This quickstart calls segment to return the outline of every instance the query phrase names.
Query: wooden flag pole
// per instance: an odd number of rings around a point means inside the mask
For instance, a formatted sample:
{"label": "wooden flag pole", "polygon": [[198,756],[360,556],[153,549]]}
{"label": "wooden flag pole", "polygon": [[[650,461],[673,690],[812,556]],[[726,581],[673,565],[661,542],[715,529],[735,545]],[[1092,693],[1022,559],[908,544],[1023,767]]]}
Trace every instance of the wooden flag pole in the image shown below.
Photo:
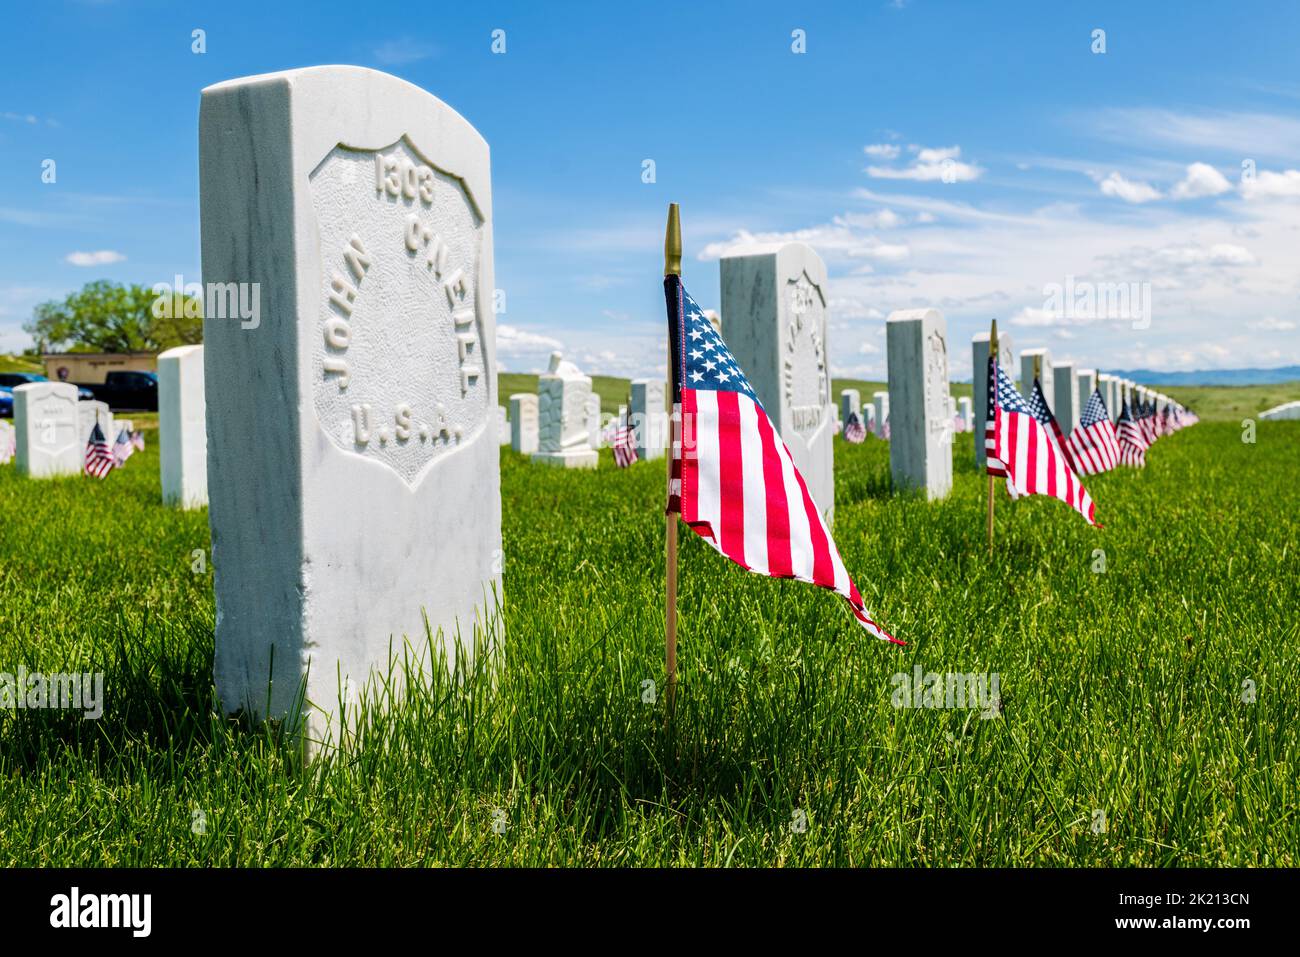
{"label": "wooden flag pole", "polygon": [[[671,715],[675,704],[677,635],[677,530],[677,513],[669,512],[666,516],[666,589],[665,622],[665,656],[667,713]],[[664,249],[665,267],[664,276],[681,276],[682,245],[679,206],[671,202],[668,211]],[[673,473],[674,453],[678,440],[677,430],[678,426],[672,413],[676,388],[676,371],[670,331],[668,345],[668,389],[667,402],[670,422],[669,453],[667,460],[667,490],[670,498]]]}
{"label": "wooden flag pole", "polygon": [[[987,520],[987,531],[989,554],[993,555],[994,527],[995,488],[994,475],[988,474]],[[992,319],[989,343],[989,355],[996,363],[999,359],[997,330],[996,319]],[[988,395],[987,399],[988,405],[992,406],[995,400],[995,395]],[[991,381],[987,387],[991,389],[996,389],[996,381]],[[980,441],[978,436],[975,441]]]}

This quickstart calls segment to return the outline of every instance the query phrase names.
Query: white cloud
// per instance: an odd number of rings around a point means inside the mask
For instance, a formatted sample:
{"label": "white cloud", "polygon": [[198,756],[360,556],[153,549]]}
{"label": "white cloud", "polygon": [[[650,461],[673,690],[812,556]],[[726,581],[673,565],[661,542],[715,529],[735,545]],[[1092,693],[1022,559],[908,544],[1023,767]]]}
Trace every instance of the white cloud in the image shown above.
{"label": "white cloud", "polygon": [[497,349],[500,354],[517,355],[546,351],[563,350],[564,344],[556,338],[531,332],[510,324],[498,324],[496,328]]}
{"label": "white cloud", "polygon": [[1170,193],[1172,199],[1191,199],[1222,194],[1232,189],[1231,183],[1215,167],[1199,162],[1188,165],[1185,178],[1173,187]]}
{"label": "white cloud", "polygon": [[901,180],[957,182],[974,181],[985,172],[980,166],[959,161],[960,147],[927,148],[915,146],[909,147],[916,152],[916,158],[910,166],[902,167],[868,166],[865,171],[871,178]]}
{"label": "white cloud", "polygon": [[1152,201],[1161,198],[1161,193],[1149,183],[1127,180],[1117,171],[1113,171],[1099,183],[1100,189],[1104,195],[1121,199],[1126,202],[1138,204]]}
{"label": "white cloud", "polygon": [[401,65],[415,62],[435,56],[439,49],[434,45],[407,37],[403,37],[385,42],[373,50],[373,56],[379,62],[386,65]]}
{"label": "white cloud", "polygon": [[73,265],[81,267],[92,267],[111,264],[125,261],[127,257],[121,253],[110,249],[90,252],[75,251],[65,256],[65,261]]}
{"label": "white cloud", "polygon": [[879,354],[881,350],[878,346],[868,341],[861,342],[859,349],[859,354],[870,355]]}
{"label": "white cloud", "polygon": [[864,151],[867,155],[877,159],[888,160],[896,159],[900,154],[900,147],[893,144],[885,144],[874,144],[864,147]]}
{"label": "white cloud", "polygon": [[1300,170],[1291,169],[1279,173],[1260,169],[1253,178],[1244,178],[1241,185],[1242,195],[1248,199],[1272,197],[1279,198],[1293,198],[1300,197]]}
{"label": "white cloud", "polygon": [[901,243],[884,243],[874,236],[860,234],[858,228],[867,224],[853,214],[845,214],[834,219],[831,223],[799,230],[754,232],[739,229],[730,239],[706,244],[697,257],[702,261],[719,258],[752,246],[798,242],[809,244],[825,259],[861,262],[865,261],[896,262],[904,260],[910,255],[909,246]]}
{"label": "white cloud", "polygon": [[1272,316],[1268,316],[1263,319],[1246,323],[1248,328],[1257,331],[1273,332],[1288,331],[1296,329],[1296,322],[1289,320],[1280,320]]}

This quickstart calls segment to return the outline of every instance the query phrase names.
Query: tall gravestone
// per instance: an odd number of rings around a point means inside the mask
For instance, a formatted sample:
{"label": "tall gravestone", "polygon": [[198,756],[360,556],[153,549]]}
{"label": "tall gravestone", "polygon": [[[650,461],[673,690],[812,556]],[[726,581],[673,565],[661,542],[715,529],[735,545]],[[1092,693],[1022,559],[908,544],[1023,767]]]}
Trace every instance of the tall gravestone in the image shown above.
{"label": "tall gravestone", "polygon": [[1049,351],[1045,347],[1022,350],[1020,361],[1020,392],[1027,400],[1030,396],[1035,376],[1036,364],[1038,369],[1037,377],[1045,400],[1055,415],[1054,400],[1054,375]]}
{"label": "tall gravestone", "polygon": [[600,397],[593,393],[587,397],[585,408],[585,418],[589,445],[594,449],[599,449],[601,445],[601,406]]}
{"label": "tall gravestone", "polygon": [[115,438],[113,414],[106,402],[95,400],[80,400],[78,404],[79,427],[84,442],[88,443],[94,427],[97,423],[110,446]]}
{"label": "tall gravestone", "polygon": [[[984,439],[988,405],[988,380],[989,332],[979,332],[972,337],[973,409],[974,421],[971,427],[976,434],[974,444],[977,467],[983,468],[986,460]],[[1014,358],[1013,339],[1009,332],[998,331],[998,363],[1008,376],[1014,378]]]}
{"label": "tall gravestone", "polygon": [[1078,403],[1078,384],[1074,362],[1058,362],[1053,364],[1052,374],[1054,385],[1054,397],[1052,401],[1053,412],[1063,433],[1068,436],[1078,424],[1080,411]]}
{"label": "tall gravestone", "polygon": [[539,448],[532,458],[534,462],[567,468],[596,468],[598,461],[597,453],[590,445],[587,421],[588,401],[592,393],[592,380],[558,352],[551,355],[548,372],[538,378]]}
{"label": "tall gravestone", "polygon": [[1097,389],[1097,374],[1095,369],[1080,369],[1077,373],[1077,401],[1080,417],[1081,417],[1093,392]]}
{"label": "tall gravestone", "polygon": [[379,72],[350,66],[323,66],[228,81],[203,90],[200,114],[200,172],[203,279],[260,293],[260,321],[254,324],[208,316],[203,323],[209,490],[217,613],[215,677],[224,708],[307,719],[308,739],[337,727],[340,702],[353,704],[381,678],[408,649],[416,667],[430,668],[430,638],[451,657],[498,635],[502,558],[496,400],[492,209],[488,145],[472,126],[451,108],[411,83]]}
{"label": "tall gravestone", "polygon": [[164,503],[188,509],[207,505],[207,443],[203,345],[185,345],[165,351],[158,358],[159,447],[162,496]]}
{"label": "tall gravestone", "polygon": [[1114,394],[1113,377],[1098,370],[1096,376],[1096,385],[1106,406],[1109,416],[1114,419],[1118,411],[1115,405]]}
{"label": "tall gravestone", "polygon": [[964,396],[957,399],[958,413],[964,426],[964,430],[969,432],[974,430],[973,408],[972,398]]}
{"label": "tall gravestone", "polygon": [[856,389],[843,389],[840,396],[840,416],[841,428],[850,421],[850,416],[856,414],[861,418],[861,398],[860,391]]}
{"label": "tall gravestone", "polygon": [[636,379],[631,382],[631,423],[635,431],[637,456],[642,460],[663,458],[668,442],[669,424],[665,406],[666,383],[659,379]]}
{"label": "tall gravestone", "polygon": [[14,387],[14,427],[16,435],[15,463],[18,473],[31,478],[46,478],[79,474],[82,470],[87,437],[82,436],[76,385],[59,382],[37,382]]}
{"label": "tall gravestone", "polygon": [[786,444],[812,498],[829,523],[834,517],[833,442],[836,416],[831,394],[831,380],[827,357],[827,271],[822,259],[805,243],[753,244],[735,250],[720,261],[721,310],[726,319],[726,344]]}
{"label": "tall gravestone", "polygon": [[511,443],[511,427],[505,406],[497,405],[497,436],[499,445],[506,445]]}
{"label": "tall gravestone", "polygon": [[952,486],[952,455],[953,413],[950,401],[945,318],[936,309],[896,310],[886,321],[891,474],[895,488],[923,490],[928,499],[944,498]]}
{"label": "tall gravestone", "polygon": [[538,450],[538,396],[530,393],[517,393],[510,396],[511,447],[516,452],[530,455]]}
{"label": "tall gravestone", "polygon": [[8,464],[11,460],[15,449],[16,439],[12,425],[7,420],[0,420],[0,464]]}
{"label": "tall gravestone", "polygon": [[890,411],[890,399],[888,391],[875,391],[873,395],[873,407],[876,430],[875,434],[882,438],[886,437],[886,427],[889,421]]}

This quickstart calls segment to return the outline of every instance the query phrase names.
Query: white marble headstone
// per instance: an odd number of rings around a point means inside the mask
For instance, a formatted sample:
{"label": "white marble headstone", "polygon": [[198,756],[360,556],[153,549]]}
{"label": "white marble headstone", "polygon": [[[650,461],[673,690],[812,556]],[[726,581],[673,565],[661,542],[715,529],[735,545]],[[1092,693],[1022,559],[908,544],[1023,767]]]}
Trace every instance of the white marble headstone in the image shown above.
{"label": "white marble headstone", "polygon": [[631,424],[635,431],[637,456],[641,460],[657,459],[663,457],[668,444],[669,420],[665,404],[666,386],[661,379],[634,379],[631,384]]}
{"label": "white marble headstone", "polygon": [[1095,369],[1079,369],[1077,373],[1077,401],[1080,419],[1092,394],[1097,389],[1097,374]]}
{"label": "white marble headstone", "polygon": [[204,325],[209,490],[216,596],[216,686],[226,709],[307,719],[308,740],[336,727],[339,702],[352,703],[405,652],[428,669],[430,642],[449,656],[498,635],[502,558],[496,399],[492,208],[488,144],[464,118],[427,92],[399,78],[352,66],[322,66],[232,80],[204,89],[200,109],[200,165],[203,280],[260,291],[260,317],[256,323],[207,316]]}
{"label": "white marble headstone", "polygon": [[1071,362],[1057,362],[1053,364],[1052,373],[1054,385],[1054,398],[1052,402],[1053,413],[1064,435],[1068,436],[1079,423],[1080,407],[1078,403],[1078,384],[1075,364]]}
{"label": "white marble headstone", "polygon": [[158,356],[159,442],[161,487],[163,502],[186,509],[202,507],[207,504],[207,445],[203,345],[185,345],[165,351]]}
{"label": "white marble headstone", "polygon": [[875,391],[873,395],[873,404],[876,434],[881,437],[885,437],[885,427],[889,423],[890,411],[890,397],[888,391]]}
{"label": "white marble headstone", "polygon": [[[989,331],[976,333],[972,338],[973,404],[974,420],[971,427],[975,434],[974,448],[977,467],[984,468],[986,459],[984,438],[988,405],[988,387]],[[1013,339],[1009,332],[998,331],[998,364],[1009,378],[1015,379]]]}
{"label": "white marble headstone", "polygon": [[726,319],[726,344],[791,454],[814,502],[829,522],[833,520],[834,496],[833,451],[836,416],[832,398],[827,339],[827,272],[823,260],[808,245],[796,242],[781,244],[758,244],[737,248],[720,260],[721,310]]}
{"label": "white marble headstone", "polygon": [[973,411],[973,403],[970,397],[964,396],[957,398],[958,412],[962,420],[965,431],[969,432],[974,430]]}
{"label": "white marble headstone", "polygon": [[861,420],[861,397],[859,389],[842,389],[840,396],[840,411],[839,415],[841,430],[849,421],[851,415],[857,414]]}
{"label": "white marble headstone", "polygon": [[78,474],[82,471],[88,435],[82,436],[77,387],[69,383],[55,382],[36,382],[14,387],[14,426],[16,433],[16,466],[19,473],[31,478],[45,478]]}
{"label": "white marble headstone", "polygon": [[511,429],[506,408],[498,404],[497,409],[497,433],[498,443],[503,446],[511,443]]}
{"label": "white marble headstone", "polygon": [[601,417],[601,404],[600,397],[593,393],[587,397],[585,408],[585,418],[588,436],[588,443],[594,449],[598,449],[602,446],[601,435],[602,430]]}
{"label": "white marble headstone", "polygon": [[533,456],[533,461],[548,465],[570,468],[596,468],[598,461],[597,453],[590,445],[588,427],[588,400],[592,394],[592,380],[558,352],[551,355],[548,372],[538,378],[539,450]]}
{"label": "white marble headstone", "polygon": [[78,404],[79,426],[84,442],[89,442],[94,426],[98,424],[105,438],[111,447],[115,437],[113,415],[108,404],[98,400],[80,400]]}
{"label": "white marble headstone", "polygon": [[530,455],[538,450],[538,396],[530,393],[517,393],[510,396],[510,405],[511,447],[516,452]]}
{"label": "white marble headstone", "polygon": [[13,455],[16,440],[13,428],[9,421],[5,420],[0,420],[0,464],[5,464],[9,463]]}
{"label": "white marble headstone", "polygon": [[1054,399],[1055,395],[1053,369],[1049,351],[1045,348],[1024,349],[1020,355],[1020,392],[1027,401],[1031,396],[1035,376],[1035,367],[1037,358],[1038,373],[1037,377],[1045,400],[1048,406],[1055,415]]}
{"label": "white marble headstone", "polygon": [[948,369],[946,320],[936,309],[895,310],[886,321],[891,475],[896,489],[923,490],[928,500],[943,498],[951,491],[953,419]]}

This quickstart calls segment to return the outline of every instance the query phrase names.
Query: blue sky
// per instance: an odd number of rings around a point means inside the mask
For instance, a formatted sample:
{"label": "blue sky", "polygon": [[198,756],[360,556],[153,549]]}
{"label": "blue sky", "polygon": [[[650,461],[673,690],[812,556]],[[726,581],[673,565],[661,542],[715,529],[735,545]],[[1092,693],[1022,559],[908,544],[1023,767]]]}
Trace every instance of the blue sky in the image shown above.
{"label": "blue sky", "polygon": [[[530,372],[558,347],[590,372],[635,375],[663,368],[662,237],[665,204],[682,203],[688,289],[705,308],[718,306],[718,257],[740,241],[803,239],[830,267],[830,361],[836,374],[884,377],[884,318],[894,309],[937,306],[949,320],[953,378],[970,378],[969,337],[995,316],[1020,347],[1042,345],[1085,366],[1174,370],[1300,363],[1300,77],[1294,68],[1300,4],[816,3],[512,4],[172,3],[143,0],[55,0],[5,5],[0,64],[0,352],[24,348],[32,306],[99,278],[144,283],[198,280],[197,118],[200,89],[226,78],[323,63],[350,63],[386,70],[420,85],[459,110],[492,146],[497,285],[507,294],[497,333],[503,367]],[[1093,316],[1061,309],[1049,292],[1065,285],[1128,289],[1148,313]],[[492,30],[506,30],[506,54],[491,53]],[[193,29],[206,31],[206,53],[191,52]],[[57,182],[41,183],[44,160],[55,160]],[[793,53],[793,30],[805,31],[806,53]],[[641,181],[644,160],[655,161],[655,183]],[[1105,30],[1105,53],[1093,52],[1095,29]]]}

